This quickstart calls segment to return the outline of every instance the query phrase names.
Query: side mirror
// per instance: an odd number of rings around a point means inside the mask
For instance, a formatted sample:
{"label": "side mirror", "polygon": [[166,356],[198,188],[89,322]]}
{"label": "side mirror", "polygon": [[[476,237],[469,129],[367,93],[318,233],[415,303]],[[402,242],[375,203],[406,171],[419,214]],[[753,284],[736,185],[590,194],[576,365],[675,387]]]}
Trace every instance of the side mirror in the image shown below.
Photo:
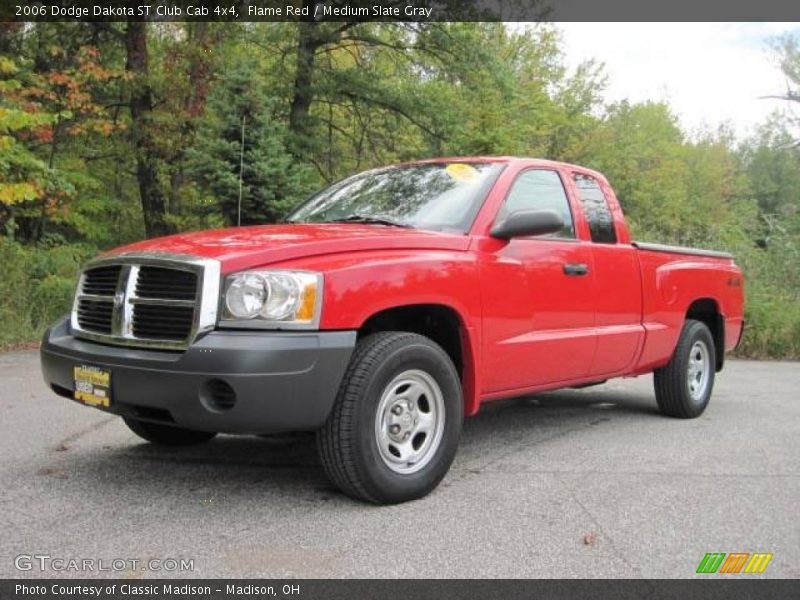
{"label": "side mirror", "polygon": [[491,231],[491,235],[496,238],[508,240],[517,237],[533,236],[559,232],[564,226],[563,217],[553,209],[539,209],[537,210],[526,210],[513,212],[500,221],[495,223]]}

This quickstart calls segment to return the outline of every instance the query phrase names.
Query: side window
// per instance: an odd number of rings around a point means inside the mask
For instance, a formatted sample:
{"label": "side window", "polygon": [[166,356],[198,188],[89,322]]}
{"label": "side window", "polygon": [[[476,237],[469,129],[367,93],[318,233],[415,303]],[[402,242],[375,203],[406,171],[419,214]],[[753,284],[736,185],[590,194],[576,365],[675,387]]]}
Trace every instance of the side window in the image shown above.
{"label": "side window", "polygon": [[566,194],[561,179],[557,172],[549,170],[534,169],[525,171],[519,175],[513,184],[504,204],[498,213],[498,219],[502,219],[509,213],[521,210],[552,209],[562,215],[564,226],[561,231],[553,235],[557,237],[574,238],[575,236],[572,216]]}
{"label": "side window", "polygon": [[578,197],[590,228],[592,242],[598,243],[608,243],[612,244],[617,242],[613,216],[601,188],[595,179],[587,175],[575,173],[573,177],[577,189]]}

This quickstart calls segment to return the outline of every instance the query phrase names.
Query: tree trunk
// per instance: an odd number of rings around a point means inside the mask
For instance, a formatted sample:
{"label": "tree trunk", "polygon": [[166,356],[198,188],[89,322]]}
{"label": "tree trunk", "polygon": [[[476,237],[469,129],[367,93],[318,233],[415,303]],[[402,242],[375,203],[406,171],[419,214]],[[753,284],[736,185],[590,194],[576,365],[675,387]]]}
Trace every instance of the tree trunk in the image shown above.
{"label": "tree trunk", "polygon": [[[293,85],[293,92],[289,118],[289,127],[292,137],[292,151],[296,158],[306,158],[311,145],[311,139],[309,123],[309,113],[313,98],[312,82],[315,68],[315,52],[320,43],[317,34],[318,24],[311,17],[309,21],[304,18],[298,24],[298,37],[295,60],[295,75]],[[306,0],[305,4],[314,4]],[[313,5],[310,10],[313,15]]]}
{"label": "tree trunk", "polygon": [[153,105],[152,91],[148,81],[149,72],[147,42],[147,24],[143,21],[129,21],[126,30],[127,70],[133,74],[130,108],[132,120],[131,132],[137,170],[137,178],[147,237],[155,237],[171,233],[172,229],[166,221],[166,201],[164,193],[159,184],[156,146],[150,121]]}
{"label": "tree trunk", "polygon": [[202,116],[205,109],[206,100],[209,89],[209,81],[211,77],[211,59],[209,54],[215,44],[207,22],[187,23],[188,45],[190,49],[190,58],[188,67],[189,93],[185,100],[184,108],[188,114],[187,118],[192,119]]}
{"label": "tree trunk", "polygon": [[195,138],[196,123],[204,114],[212,71],[210,53],[215,43],[208,22],[186,23],[188,57],[188,92],[182,100],[181,106],[183,110],[180,134],[183,140],[175,154],[169,157],[169,193],[167,212],[174,215],[181,213],[181,192],[185,177],[185,150],[192,145]]}

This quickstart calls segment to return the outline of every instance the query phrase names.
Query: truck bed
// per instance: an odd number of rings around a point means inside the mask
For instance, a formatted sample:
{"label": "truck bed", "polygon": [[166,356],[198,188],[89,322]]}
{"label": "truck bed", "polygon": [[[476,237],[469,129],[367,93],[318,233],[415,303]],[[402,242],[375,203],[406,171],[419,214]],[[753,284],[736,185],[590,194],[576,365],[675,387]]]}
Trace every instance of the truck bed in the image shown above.
{"label": "truck bed", "polygon": [[631,242],[637,250],[641,271],[643,299],[642,322],[646,332],[646,340],[637,370],[645,372],[661,366],[668,360],[674,348],[686,314],[710,312],[720,315],[720,346],[726,350],[732,350],[739,340],[743,325],[743,284],[741,272],[730,253],[703,249],[638,242]]}

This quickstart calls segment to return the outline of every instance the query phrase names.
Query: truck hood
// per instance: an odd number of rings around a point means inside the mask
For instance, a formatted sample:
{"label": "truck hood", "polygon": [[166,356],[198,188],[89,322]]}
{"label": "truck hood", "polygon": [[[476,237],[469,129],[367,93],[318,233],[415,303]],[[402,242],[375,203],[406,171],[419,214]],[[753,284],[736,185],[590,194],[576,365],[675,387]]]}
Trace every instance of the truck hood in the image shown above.
{"label": "truck hood", "polygon": [[411,249],[466,250],[470,239],[465,235],[378,225],[348,223],[344,224],[295,224],[242,227],[210,230],[175,235],[147,240],[114,249],[104,256],[111,256],[140,252],[181,254],[220,260],[224,273],[315,255],[371,250],[392,249]]}

